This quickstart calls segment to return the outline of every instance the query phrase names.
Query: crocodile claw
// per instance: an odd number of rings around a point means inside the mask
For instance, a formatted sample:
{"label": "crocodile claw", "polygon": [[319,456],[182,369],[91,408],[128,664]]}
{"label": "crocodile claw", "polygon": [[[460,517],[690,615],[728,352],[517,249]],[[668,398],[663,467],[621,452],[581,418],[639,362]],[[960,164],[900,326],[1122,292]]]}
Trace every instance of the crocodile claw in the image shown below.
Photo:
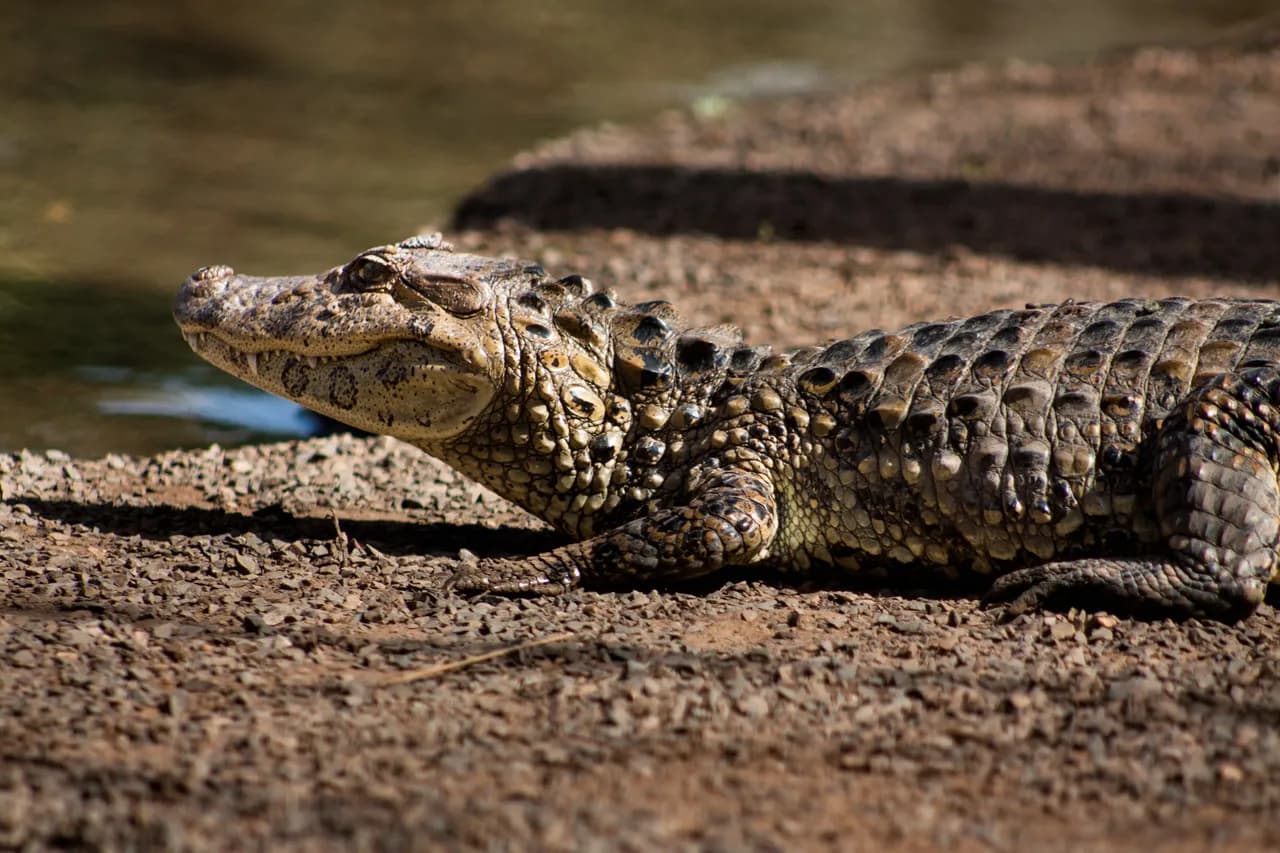
{"label": "crocodile claw", "polygon": [[468,551],[461,559],[459,567],[445,584],[445,588],[463,593],[493,593],[504,595],[548,596],[561,594],[579,585],[579,575],[570,569],[558,574],[546,571],[543,567],[530,560],[478,560]]}
{"label": "crocodile claw", "polygon": [[1002,606],[998,619],[1002,622],[1012,621],[1022,614],[1042,608],[1058,593],[1070,588],[1070,584],[1061,573],[1052,570],[1053,563],[1016,570],[998,578],[982,598],[982,607],[991,608]]}

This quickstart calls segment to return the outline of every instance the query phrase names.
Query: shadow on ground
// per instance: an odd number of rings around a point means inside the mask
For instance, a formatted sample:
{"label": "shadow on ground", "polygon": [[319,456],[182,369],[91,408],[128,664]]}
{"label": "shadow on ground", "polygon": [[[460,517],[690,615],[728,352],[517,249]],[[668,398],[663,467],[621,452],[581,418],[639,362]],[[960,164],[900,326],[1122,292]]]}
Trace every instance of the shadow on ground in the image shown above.
{"label": "shadow on ground", "polygon": [[[330,540],[336,535],[332,518],[298,517],[277,506],[266,507],[250,515],[211,508],[150,506],[141,507],[24,497],[22,502],[37,515],[66,524],[88,526],[104,533],[164,540],[175,534],[236,536],[251,533],[265,541],[279,539],[288,542],[305,539]],[[564,538],[550,531],[509,527],[495,528],[475,523],[430,522],[341,519],[340,528],[350,538],[392,555],[455,555],[464,546],[481,557],[519,555],[542,552],[565,542]]]}
{"label": "shadow on ground", "polygon": [[1146,274],[1205,275],[1260,283],[1272,281],[1280,264],[1280,205],[1237,199],[1171,193],[1133,194],[1075,191],[1009,184],[879,178],[826,177],[812,172],[768,172],[659,166],[558,164],[503,174],[459,203],[451,228],[484,229],[508,219],[541,230],[626,228],[657,235],[691,233],[746,240],[767,236],[796,241],[829,241],[931,253],[958,247],[1033,262],[1094,266]]}

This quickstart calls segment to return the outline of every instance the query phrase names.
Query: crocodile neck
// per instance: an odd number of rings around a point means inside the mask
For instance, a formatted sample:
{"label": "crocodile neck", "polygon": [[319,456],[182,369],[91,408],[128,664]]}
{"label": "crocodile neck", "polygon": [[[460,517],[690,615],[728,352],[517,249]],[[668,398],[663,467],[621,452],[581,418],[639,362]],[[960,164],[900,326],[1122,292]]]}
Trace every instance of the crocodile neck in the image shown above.
{"label": "crocodile neck", "polygon": [[517,324],[504,324],[507,358],[505,389],[465,432],[442,440],[413,441],[415,445],[574,538],[583,538],[643,513],[652,501],[684,491],[692,461],[709,453],[717,410],[717,391],[723,397],[743,379],[729,376],[728,364],[690,377],[673,372],[658,382],[650,375],[629,389],[597,358],[580,351],[553,351],[532,348]]}

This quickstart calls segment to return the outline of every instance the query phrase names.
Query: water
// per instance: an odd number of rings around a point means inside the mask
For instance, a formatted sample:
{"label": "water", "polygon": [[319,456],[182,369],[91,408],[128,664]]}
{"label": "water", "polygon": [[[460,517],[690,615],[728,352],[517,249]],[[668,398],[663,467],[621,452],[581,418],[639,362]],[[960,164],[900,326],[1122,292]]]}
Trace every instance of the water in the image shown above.
{"label": "water", "polygon": [[83,456],[307,434],[319,428],[316,419],[202,365],[186,348],[168,316],[175,285],[197,266],[220,261],[257,273],[310,271],[444,220],[452,201],[540,139],[601,121],[640,121],[669,106],[714,104],[844,85],[868,77],[1004,56],[1065,61],[1128,43],[1193,43],[1231,31],[1274,8],[1274,0],[1121,0],[966,2],[955,0],[717,0],[652,2],[388,0],[351,4],[331,0],[101,3],[96,0],[4,1],[0,24],[0,290],[0,450],[57,447]]}

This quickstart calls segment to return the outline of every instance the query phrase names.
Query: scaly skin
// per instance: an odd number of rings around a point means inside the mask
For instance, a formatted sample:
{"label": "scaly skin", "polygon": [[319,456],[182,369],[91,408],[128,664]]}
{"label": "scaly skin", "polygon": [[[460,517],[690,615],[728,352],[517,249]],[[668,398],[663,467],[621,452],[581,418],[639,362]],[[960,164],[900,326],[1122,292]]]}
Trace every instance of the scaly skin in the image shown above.
{"label": "scaly skin", "polygon": [[1276,572],[1280,521],[1280,369],[1280,303],[1258,300],[1131,299],[1107,304],[1067,303],[862,333],[848,340],[785,354],[745,345],[733,327],[686,328],[665,301],[626,306],[576,275],[553,281],[539,266],[453,253],[437,236],[376,248],[320,276],[253,279],[221,266],[199,270],[181,288],[174,315],[196,353],[240,378],[354,426],[409,441],[579,540],[530,559],[472,561],[455,578],[458,589],[550,594],[578,585],[671,581],[765,560],[787,569],[887,570],[900,564],[997,574],[990,598],[1011,601],[1010,614],[1039,606],[1104,605],[1142,614],[1239,618],[1255,610]]}

